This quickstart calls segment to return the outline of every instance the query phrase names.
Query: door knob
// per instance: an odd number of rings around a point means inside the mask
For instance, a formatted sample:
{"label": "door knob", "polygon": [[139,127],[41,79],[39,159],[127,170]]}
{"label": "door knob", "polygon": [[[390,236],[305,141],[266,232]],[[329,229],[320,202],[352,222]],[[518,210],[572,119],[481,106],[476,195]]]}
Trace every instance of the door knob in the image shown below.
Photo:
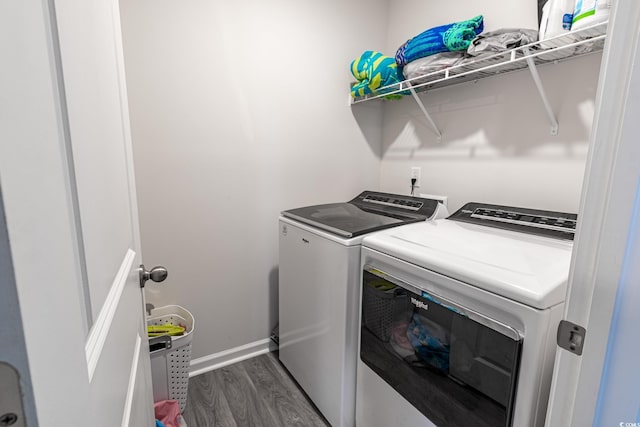
{"label": "door knob", "polygon": [[149,279],[155,282],[161,282],[165,280],[168,276],[168,272],[166,268],[161,266],[157,266],[153,268],[149,271],[145,269],[144,264],[141,263],[139,273],[140,283],[140,287],[144,288],[145,284]]}

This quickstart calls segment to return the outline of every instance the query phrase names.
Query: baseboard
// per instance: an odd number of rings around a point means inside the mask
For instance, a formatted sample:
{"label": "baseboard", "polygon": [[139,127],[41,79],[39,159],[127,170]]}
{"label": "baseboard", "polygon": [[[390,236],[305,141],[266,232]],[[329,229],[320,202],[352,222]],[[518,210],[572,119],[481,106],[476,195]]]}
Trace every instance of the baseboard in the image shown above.
{"label": "baseboard", "polygon": [[242,361],[260,355],[265,354],[276,349],[276,345],[268,338],[250,343],[192,360],[190,364],[190,371],[189,376],[191,377]]}

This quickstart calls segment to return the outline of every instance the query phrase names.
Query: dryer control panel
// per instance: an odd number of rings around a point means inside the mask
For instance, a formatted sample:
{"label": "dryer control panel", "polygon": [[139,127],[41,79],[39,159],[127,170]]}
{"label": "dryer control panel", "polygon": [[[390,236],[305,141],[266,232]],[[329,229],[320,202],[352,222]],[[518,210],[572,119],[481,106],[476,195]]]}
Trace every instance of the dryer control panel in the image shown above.
{"label": "dryer control panel", "polygon": [[447,219],[477,224],[497,228],[563,239],[573,240],[575,233],[577,218],[576,214],[540,210],[525,208],[505,206],[472,202],[465,205]]}

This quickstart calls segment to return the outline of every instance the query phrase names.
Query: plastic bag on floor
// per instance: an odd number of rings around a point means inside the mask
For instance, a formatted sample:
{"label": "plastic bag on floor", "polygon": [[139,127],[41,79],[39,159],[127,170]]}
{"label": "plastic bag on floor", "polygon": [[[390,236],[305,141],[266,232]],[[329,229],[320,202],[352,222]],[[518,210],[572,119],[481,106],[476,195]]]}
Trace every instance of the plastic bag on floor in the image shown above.
{"label": "plastic bag on floor", "polygon": [[177,400],[165,400],[154,403],[154,408],[155,418],[161,422],[166,427],[187,427],[186,423],[180,413],[180,408]]}

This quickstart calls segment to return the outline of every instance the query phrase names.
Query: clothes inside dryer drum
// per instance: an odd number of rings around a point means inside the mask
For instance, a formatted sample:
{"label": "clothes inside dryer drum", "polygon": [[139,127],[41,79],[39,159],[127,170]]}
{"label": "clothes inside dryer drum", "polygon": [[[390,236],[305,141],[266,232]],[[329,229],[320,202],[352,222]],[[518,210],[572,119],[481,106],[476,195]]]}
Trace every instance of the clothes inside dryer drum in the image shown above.
{"label": "clothes inside dryer drum", "polygon": [[[383,279],[365,270],[363,274],[362,313],[360,340],[360,360],[407,401],[435,424],[442,427],[458,427],[468,425],[483,427],[506,427],[511,425],[511,414],[522,342],[503,335],[473,320],[465,313],[451,308],[423,292],[418,294],[389,281],[386,291],[380,284]],[[384,322],[371,322],[380,319]]]}

